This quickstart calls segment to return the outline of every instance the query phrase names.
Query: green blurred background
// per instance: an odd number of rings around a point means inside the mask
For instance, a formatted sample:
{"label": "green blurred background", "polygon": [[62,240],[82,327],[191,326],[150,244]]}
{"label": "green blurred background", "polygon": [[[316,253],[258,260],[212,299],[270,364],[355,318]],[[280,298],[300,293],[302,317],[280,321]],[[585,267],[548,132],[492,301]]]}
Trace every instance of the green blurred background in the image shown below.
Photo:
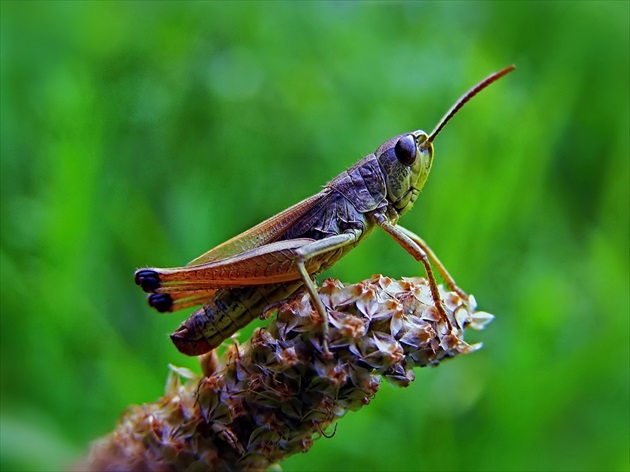
{"label": "green blurred background", "polygon": [[[310,453],[286,460],[284,470],[627,470],[629,466],[629,2],[596,2],[240,3],[32,3],[1,3],[1,158],[1,469],[8,470],[60,469],[84,453],[89,441],[110,431],[126,405],[156,400],[163,392],[168,362],[197,369],[196,361],[179,354],[166,337],[187,315],[158,315],[147,307],[131,276],[136,267],[180,265],[235,234],[307,196],[392,135],[419,128],[429,131],[460,94],[491,72],[515,62],[518,69],[473,100],[438,137],[433,173],[414,208],[401,222],[427,239],[463,288],[475,294],[481,307],[498,316],[485,332],[471,334],[469,339],[486,343],[482,351],[421,372],[408,390],[385,385],[370,406],[341,420],[335,438],[318,440]],[[378,272],[395,277],[422,274],[422,268],[387,236],[377,233],[326,274],[353,283]]]}

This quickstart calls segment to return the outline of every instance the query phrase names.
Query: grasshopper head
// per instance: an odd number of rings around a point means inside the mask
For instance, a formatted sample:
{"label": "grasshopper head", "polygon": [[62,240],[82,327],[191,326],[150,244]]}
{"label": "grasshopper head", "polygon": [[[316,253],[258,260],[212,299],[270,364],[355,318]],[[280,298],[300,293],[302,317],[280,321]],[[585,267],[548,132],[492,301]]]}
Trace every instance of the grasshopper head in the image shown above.
{"label": "grasshopper head", "polygon": [[380,165],[384,171],[387,190],[387,198],[399,214],[406,212],[414,202],[425,183],[431,168],[434,150],[428,135],[423,131],[419,130],[412,133],[403,134],[390,139],[380,146],[375,153]]}
{"label": "grasshopper head", "polygon": [[384,172],[387,189],[387,198],[398,213],[402,214],[410,209],[418,194],[424,185],[431,168],[434,152],[432,143],[435,138],[455,114],[474,96],[489,85],[515,69],[515,66],[511,65],[487,77],[461,96],[439,122],[430,134],[420,130],[394,137],[387,141],[378,148],[375,154]]}

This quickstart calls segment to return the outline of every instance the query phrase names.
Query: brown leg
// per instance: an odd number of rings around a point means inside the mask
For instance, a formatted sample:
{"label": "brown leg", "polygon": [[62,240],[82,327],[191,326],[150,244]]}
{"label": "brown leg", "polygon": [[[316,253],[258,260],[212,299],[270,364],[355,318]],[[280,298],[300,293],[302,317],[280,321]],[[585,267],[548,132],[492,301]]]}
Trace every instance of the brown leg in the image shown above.
{"label": "brown leg", "polygon": [[436,308],[451,330],[452,325],[448,317],[438,290],[437,284],[428,254],[421,246],[418,242],[413,239],[404,231],[397,226],[393,225],[383,218],[377,221],[377,224],[391,236],[410,254],[418,261],[424,265],[428,280],[430,289]]}
{"label": "brown leg", "polygon": [[418,244],[427,255],[431,262],[437,269],[443,279],[451,291],[455,291],[459,295],[467,301],[470,296],[458,286],[453,278],[426,242],[417,235],[404,227],[396,225],[396,228],[400,229],[405,234],[417,244]]}

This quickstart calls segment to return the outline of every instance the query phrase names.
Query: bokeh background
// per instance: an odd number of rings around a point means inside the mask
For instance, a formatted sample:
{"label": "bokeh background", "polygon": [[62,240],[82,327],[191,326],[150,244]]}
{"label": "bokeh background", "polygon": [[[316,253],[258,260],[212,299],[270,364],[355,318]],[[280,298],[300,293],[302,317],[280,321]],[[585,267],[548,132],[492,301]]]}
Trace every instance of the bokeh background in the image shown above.
{"label": "bokeh background", "polygon": [[[156,400],[163,391],[168,363],[197,369],[196,361],[179,354],[166,337],[187,315],[159,315],[149,309],[131,276],[137,266],[177,266],[305,197],[394,134],[420,128],[429,131],[460,94],[489,73],[515,62],[518,69],[473,100],[438,137],[433,172],[415,207],[401,222],[427,239],[463,288],[475,294],[481,307],[497,316],[488,329],[469,338],[486,344],[482,351],[418,373],[408,390],[386,385],[368,407],[341,420],[335,438],[318,440],[310,453],[285,461],[285,470],[629,470],[629,2],[589,2],[211,3],[89,2],[1,3],[1,401],[1,470],[62,469],[85,452],[89,441],[110,431],[126,405]],[[394,277],[422,274],[422,268],[387,236],[377,233],[326,274],[352,283],[379,272]]]}

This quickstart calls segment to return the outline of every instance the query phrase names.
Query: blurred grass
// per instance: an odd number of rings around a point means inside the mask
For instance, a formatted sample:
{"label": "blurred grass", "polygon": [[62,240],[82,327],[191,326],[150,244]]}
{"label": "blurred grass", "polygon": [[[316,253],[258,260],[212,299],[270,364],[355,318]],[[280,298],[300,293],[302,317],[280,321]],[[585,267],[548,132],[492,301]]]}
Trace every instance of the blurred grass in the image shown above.
{"label": "blurred grass", "polygon": [[[628,2],[257,3],[1,2],[1,355],[1,470],[59,469],[84,452],[88,441],[109,431],[125,405],[156,399],[162,392],[168,362],[195,367],[195,362],[178,354],[165,336],[181,322],[183,315],[158,316],[147,308],[130,275],[137,266],[177,266],[308,195],[392,135],[418,128],[429,130],[462,92],[492,71],[514,62],[518,69],[470,103],[437,139],[434,170],[413,211],[401,223],[425,237],[460,283],[498,318],[479,338],[486,346],[481,352],[433,370],[420,371],[411,389],[384,388],[369,407],[342,420],[334,439],[318,441],[311,452],[283,463],[284,470],[629,470],[629,436],[629,6]],[[377,272],[393,276],[421,274],[421,268],[386,236],[377,233],[326,274],[353,282]]]}

